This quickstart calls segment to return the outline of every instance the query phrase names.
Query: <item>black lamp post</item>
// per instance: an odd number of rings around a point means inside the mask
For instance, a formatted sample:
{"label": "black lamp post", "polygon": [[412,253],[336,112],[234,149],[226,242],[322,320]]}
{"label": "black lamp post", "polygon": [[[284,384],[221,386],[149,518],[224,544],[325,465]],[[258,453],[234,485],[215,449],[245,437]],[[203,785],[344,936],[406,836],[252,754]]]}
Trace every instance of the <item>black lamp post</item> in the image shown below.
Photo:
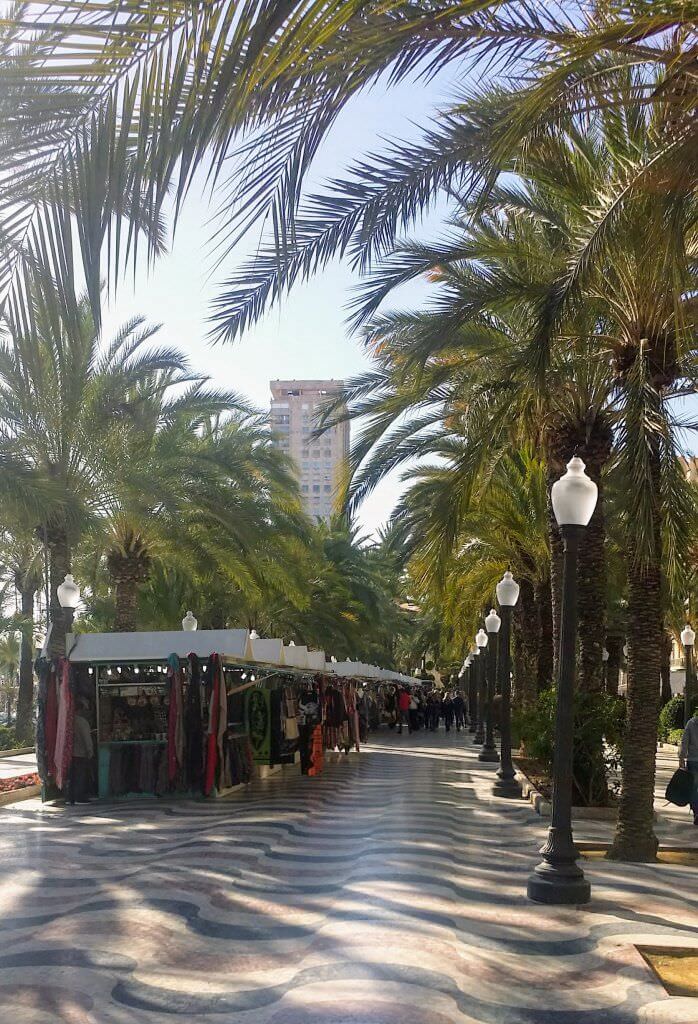
{"label": "black lamp post", "polygon": [[469,733],[476,733],[477,724],[477,693],[476,670],[476,660],[473,650],[466,659],[466,663],[468,671],[468,699]]}
{"label": "black lamp post", "polygon": [[602,672],[604,693],[608,693],[609,688],[608,683],[608,663],[610,656],[609,651],[604,647],[602,651]]}
{"label": "black lamp post", "polygon": [[492,791],[494,796],[509,798],[521,797],[522,793],[520,784],[516,778],[511,756],[511,672],[510,649],[511,621],[512,611],[518,600],[520,588],[513,578],[512,573],[508,570],[496,588],[497,598],[501,612],[501,629],[499,635],[499,679],[501,695],[501,723],[500,728],[501,742],[500,765]]}
{"label": "black lamp post", "polygon": [[553,485],[551,492],[553,511],[560,527],[564,545],[559,670],[557,691],[551,822],[547,840],[541,851],[543,859],[528,880],[528,897],[534,901],[549,904],[583,904],[590,900],[590,886],[577,862],[577,852],[573,842],[571,816],[572,796],[574,688],[575,684],[577,616],[577,562],[579,541],[594,512],[598,491],[596,484],[585,474],[583,461],[575,456],[569,462],[564,476]]}
{"label": "black lamp post", "polygon": [[481,745],[484,743],[485,695],[486,678],[485,673],[485,651],[488,641],[487,634],[481,628],[475,638],[476,648],[476,658],[475,662],[477,685],[477,725],[473,743]]}
{"label": "black lamp post", "polygon": [[495,609],[491,609],[484,621],[488,639],[486,667],[487,667],[486,702],[485,717],[486,721],[485,742],[478,756],[479,761],[494,763],[499,761],[499,756],[494,741],[494,701],[496,682],[497,638],[501,625],[501,620]]}
{"label": "black lamp post", "polygon": [[688,622],[681,633],[681,640],[684,647],[685,655],[684,712],[684,725],[688,722],[693,715],[695,708],[695,691],[693,673],[693,649],[695,641],[695,633]]}

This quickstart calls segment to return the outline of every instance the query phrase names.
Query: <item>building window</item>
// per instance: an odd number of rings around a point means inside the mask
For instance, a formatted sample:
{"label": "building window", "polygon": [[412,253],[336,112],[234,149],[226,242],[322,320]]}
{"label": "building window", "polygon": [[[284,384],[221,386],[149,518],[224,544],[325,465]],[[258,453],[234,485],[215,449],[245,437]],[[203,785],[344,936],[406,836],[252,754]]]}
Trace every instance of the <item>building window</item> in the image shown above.
{"label": "building window", "polygon": [[331,485],[326,485],[328,484],[324,485],[324,492],[327,493],[331,493],[332,489]]}
{"label": "building window", "polygon": [[302,456],[305,458],[309,457],[309,451],[306,447],[305,449],[302,449]]}
{"label": "building window", "polygon": [[314,484],[313,487],[313,492],[315,493],[319,493],[320,491],[320,485],[318,484]]}
{"label": "building window", "polygon": [[308,493],[309,489],[309,488],[307,484],[303,484],[305,485],[302,485],[301,489],[303,493]]}
{"label": "building window", "polygon": [[325,450],[324,448],[324,454],[325,458],[330,458],[332,454],[332,452],[330,448],[326,448]]}

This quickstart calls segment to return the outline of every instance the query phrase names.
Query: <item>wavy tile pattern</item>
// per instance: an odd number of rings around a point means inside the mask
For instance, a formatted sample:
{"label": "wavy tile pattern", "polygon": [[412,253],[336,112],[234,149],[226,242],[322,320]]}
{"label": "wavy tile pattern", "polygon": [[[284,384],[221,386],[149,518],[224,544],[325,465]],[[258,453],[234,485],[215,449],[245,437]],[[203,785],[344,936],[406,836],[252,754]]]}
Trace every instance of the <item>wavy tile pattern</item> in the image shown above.
{"label": "wavy tile pattern", "polygon": [[[698,946],[698,871],[687,866],[627,866],[598,861],[588,864],[595,899],[587,909],[537,907],[525,901],[525,880],[536,860],[545,825],[523,802],[494,800],[490,795],[494,767],[478,762],[469,736],[381,736],[358,756],[332,758],[322,779],[274,778],[221,802],[127,803],[58,810],[27,803],[0,811],[0,990],[1,1020],[13,1024],[206,1024],[640,1024],[696,1024],[698,1012],[693,1000],[668,997],[636,951],[634,943]],[[603,827],[594,824],[588,838],[602,838]]]}

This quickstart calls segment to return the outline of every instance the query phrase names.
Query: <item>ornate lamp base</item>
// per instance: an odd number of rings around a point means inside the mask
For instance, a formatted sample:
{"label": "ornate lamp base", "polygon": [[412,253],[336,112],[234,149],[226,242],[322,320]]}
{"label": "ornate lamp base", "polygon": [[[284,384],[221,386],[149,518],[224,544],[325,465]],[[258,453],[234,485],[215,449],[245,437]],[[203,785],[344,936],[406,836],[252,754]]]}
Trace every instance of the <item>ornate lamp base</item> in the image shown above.
{"label": "ornate lamp base", "polygon": [[508,777],[509,776],[502,777],[498,772],[498,776],[493,785],[492,794],[497,797],[508,798],[522,798],[522,789],[518,780],[514,776]]}
{"label": "ornate lamp base", "polygon": [[499,755],[497,749],[493,746],[488,746],[484,745],[478,755],[478,760],[481,761],[491,763],[499,762]]}
{"label": "ornate lamp base", "polygon": [[580,905],[590,902],[591,888],[581,869],[573,860],[557,860],[552,864],[545,860],[534,869],[528,880],[527,891],[528,898],[535,902],[558,905]]}

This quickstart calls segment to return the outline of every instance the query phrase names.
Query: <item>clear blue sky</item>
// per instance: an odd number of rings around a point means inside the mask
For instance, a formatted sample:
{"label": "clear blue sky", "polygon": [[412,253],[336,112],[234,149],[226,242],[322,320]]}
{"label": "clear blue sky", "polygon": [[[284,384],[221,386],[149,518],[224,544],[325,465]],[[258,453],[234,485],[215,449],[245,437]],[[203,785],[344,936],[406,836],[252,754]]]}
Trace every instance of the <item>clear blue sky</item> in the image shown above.
{"label": "clear blue sky", "polygon": [[[207,339],[207,319],[211,297],[216,293],[216,278],[210,276],[210,218],[213,211],[204,197],[192,193],[179,222],[172,250],[149,272],[140,271],[134,288],[132,274],[121,286],[110,307],[104,326],[108,336],[122,320],[137,314],[162,324],[161,340],[179,346],[189,354],[194,368],[210,374],[221,385],[239,390],[263,408],[269,404],[269,378],[345,378],[367,369],[369,361],[356,338],[350,337],[345,326],[345,307],[355,279],[347,267],[333,265],[309,284],[296,288],[292,295],[234,345],[212,347]],[[338,120],[326,142],[318,160],[315,181],[341,173],[355,157],[380,148],[382,138],[418,138],[418,125],[428,125],[434,109],[453,94],[450,80],[443,77],[430,83],[411,83],[389,91],[380,86],[356,98]],[[372,531],[387,519],[400,489],[397,479],[388,480],[365,504],[358,519],[366,531]],[[218,272],[218,279],[233,270],[236,261],[243,262],[245,253],[243,249]],[[418,298],[418,291],[402,292],[401,301],[404,306]],[[432,217],[428,230],[436,228]]]}

